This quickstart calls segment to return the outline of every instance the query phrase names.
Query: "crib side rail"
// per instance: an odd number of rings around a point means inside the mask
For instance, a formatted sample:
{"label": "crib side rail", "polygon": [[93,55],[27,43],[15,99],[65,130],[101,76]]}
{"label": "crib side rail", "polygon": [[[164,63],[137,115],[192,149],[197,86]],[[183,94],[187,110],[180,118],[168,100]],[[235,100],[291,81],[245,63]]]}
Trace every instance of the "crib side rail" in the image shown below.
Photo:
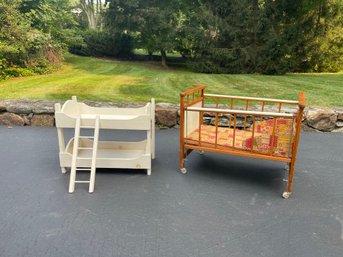
{"label": "crib side rail", "polygon": [[[204,150],[216,149],[222,151],[227,151],[232,153],[233,150],[241,151],[242,150],[255,156],[258,154],[266,156],[266,160],[267,158],[288,162],[293,154],[294,148],[292,143],[299,139],[296,133],[299,132],[295,129],[298,128],[299,116],[298,114],[290,113],[266,112],[224,109],[200,107],[191,106],[184,109],[188,112],[199,112],[200,114],[211,113],[214,117],[212,125],[216,135],[213,141],[210,145],[202,139],[202,126],[199,126],[198,131],[198,138],[193,140],[197,141],[196,147],[204,148]],[[270,132],[269,131],[270,141],[270,145],[267,151],[260,152],[255,148],[254,143],[257,137],[262,136],[260,131],[256,137],[257,130],[256,129],[258,122],[264,121],[269,120]],[[277,146],[278,126],[280,120],[288,120],[287,135],[287,142],[289,142],[285,156],[280,156],[280,154],[276,153],[278,148]],[[224,117],[222,116],[230,117],[226,126],[232,129],[232,140],[230,144],[225,146],[219,144],[218,132],[219,128],[223,126],[219,124],[220,117]],[[242,130],[248,131],[251,138],[251,145],[247,148],[242,148],[242,146],[236,146],[237,136],[241,135],[243,134],[239,134]],[[243,128],[238,126],[239,119],[243,119]],[[247,121],[248,117],[252,121],[251,125],[247,126]]]}
{"label": "crib side rail", "polygon": [[254,111],[237,110],[231,109],[220,109],[216,108],[196,107],[192,107],[193,106],[185,108],[188,111],[210,112],[217,113],[239,114],[243,115],[260,116],[279,117],[291,118],[296,116],[295,114],[287,113],[268,112]]}
{"label": "crib side rail", "polygon": [[299,104],[299,101],[293,100],[274,99],[268,98],[249,97],[241,96],[224,95],[216,94],[206,94],[204,95],[205,99],[215,99],[216,105],[217,108],[218,106],[219,101],[227,101],[230,107],[230,109],[238,109],[234,106],[240,103],[242,103],[238,105],[245,105],[245,109],[247,112],[252,105],[256,108],[256,104],[258,104],[262,107],[260,107],[261,112],[264,112],[267,105],[269,105],[277,109],[280,114],[284,105],[291,105],[295,106]]}

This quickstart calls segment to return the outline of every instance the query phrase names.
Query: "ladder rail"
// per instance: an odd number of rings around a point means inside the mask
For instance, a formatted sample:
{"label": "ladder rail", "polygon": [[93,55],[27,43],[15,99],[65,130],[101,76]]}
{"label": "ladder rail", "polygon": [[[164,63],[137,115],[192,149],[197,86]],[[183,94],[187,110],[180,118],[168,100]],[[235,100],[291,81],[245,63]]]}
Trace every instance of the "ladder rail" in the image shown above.
{"label": "ladder rail", "polygon": [[93,146],[92,155],[91,171],[90,178],[89,189],[89,193],[95,192],[94,191],[95,178],[96,170],[96,162],[98,145],[99,137],[100,120],[100,116],[98,114],[95,121],[94,136]]}
{"label": "ladder rail", "polygon": [[76,121],[75,131],[73,149],[72,162],[71,169],[69,185],[69,193],[70,193],[74,192],[75,186],[76,173],[76,169],[78,153],[79,140],[80,132],[80,117],[78,117]]}

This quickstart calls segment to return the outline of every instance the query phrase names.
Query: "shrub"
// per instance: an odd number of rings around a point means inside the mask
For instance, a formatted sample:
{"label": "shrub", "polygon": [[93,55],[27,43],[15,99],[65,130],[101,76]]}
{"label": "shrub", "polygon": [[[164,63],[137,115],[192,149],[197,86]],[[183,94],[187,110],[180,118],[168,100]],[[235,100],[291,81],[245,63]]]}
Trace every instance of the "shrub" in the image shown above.
{"label": "shrub", "polygon": [[75,42],[69,46],[69,51],[76,54],[88,56],[101,56],[124,57],[128,57],[132,55],[133,49],[133,41],[132,37],[126,34],[112,33],[105,31],[87,31],[83,36],[83,40],[79,40],[78,42]]}

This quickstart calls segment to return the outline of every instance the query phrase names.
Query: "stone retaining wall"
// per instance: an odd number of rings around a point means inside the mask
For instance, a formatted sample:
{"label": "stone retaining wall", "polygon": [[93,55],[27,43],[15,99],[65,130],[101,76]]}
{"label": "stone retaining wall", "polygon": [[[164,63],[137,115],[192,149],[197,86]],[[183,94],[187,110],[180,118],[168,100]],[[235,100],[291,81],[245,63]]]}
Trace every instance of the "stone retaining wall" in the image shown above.
{"label": "stone retaining wall", "polygon": [[[0,100],[0,125],[11,127],[14,126],[41,126],[54,127],[54,106],[57,101],[22,99],[16,99],[14,100]],[[343,108],[333,108],[309,107],[305,109],[303,124],[303,130],[330,132],[343,132]],[[179,122],[178,105],[163,103],[158,103],[156,106],[156,124],[161,127],[167,127],[169,128],[177,126]],[[85,103],[91,106],[100,107],[140,107],[144,105],[144,103],[119,103],[97,102],[86,101]],[[213,117],[209,114],[204,117],[210,124],[213,118]],[[224,124],[226,117],[222,117],[220,121]],[[290,109],[286,112],[292,112],[296,109]],[[259,110],[257,106],[255,110]]]}

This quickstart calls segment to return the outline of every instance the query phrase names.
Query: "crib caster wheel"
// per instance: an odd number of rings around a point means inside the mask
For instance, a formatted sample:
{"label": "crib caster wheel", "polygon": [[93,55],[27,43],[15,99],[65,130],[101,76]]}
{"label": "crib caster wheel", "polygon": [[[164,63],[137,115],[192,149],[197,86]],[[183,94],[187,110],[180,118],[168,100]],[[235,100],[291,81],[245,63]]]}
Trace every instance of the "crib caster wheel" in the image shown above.
{"label": "crib caster wheel", "polygon": [[181,168],[180,170],[182,174],[186,174],[187,172],[186,168]]}
{"label": "crib caster wheel", "polygon": [[284,199],[288,199],[291,194],[291,192],[283,192],[282,196]]}
{"label": "crib caster wheel", "polygon": [[200,156],[201,155],[204,155],[205,152],[203,151],[199,151]]}

